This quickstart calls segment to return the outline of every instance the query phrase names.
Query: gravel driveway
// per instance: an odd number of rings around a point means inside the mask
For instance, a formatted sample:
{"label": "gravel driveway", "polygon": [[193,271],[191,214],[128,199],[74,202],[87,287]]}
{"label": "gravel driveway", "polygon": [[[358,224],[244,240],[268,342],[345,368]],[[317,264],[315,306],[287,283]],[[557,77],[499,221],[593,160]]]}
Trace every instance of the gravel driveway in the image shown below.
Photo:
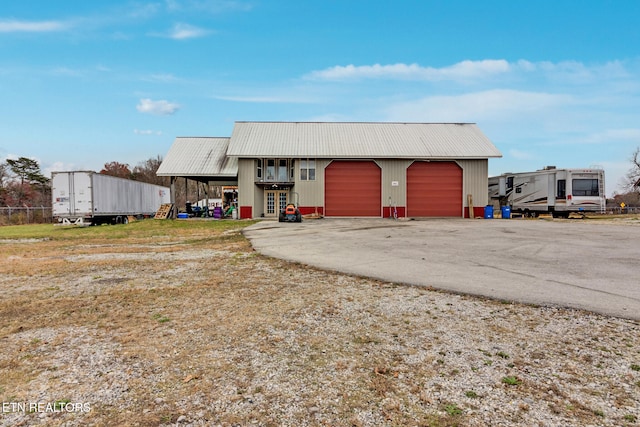
{"label": "gravel driveway", "polygon": [[[258,254],[240,234],[243,221],[147,221],[114,226],[63,229],[19,228],[22,238],[0,239],[0,294],[0,374],[1,426],[286,426],[387,427],[408,426],[527,426],[636,426],[640,415],[640,322],[569,309],[518,304],[439,291],[323,270]],[[299,224],[261,223],[257,230],[275,237],[281,232],[283,245],[330,250],[321,239],[333,237],[334,250],[354,264],[353,257],[387,242],[386,259],[398,259],[393,273],[404,273],[403,257],[415,256],[405,243],[413,234],[429,236],[426,247],[441,247],[451,234],[469,235],[468,227],[495,232],[505,227],[536,227],[538,223],[464,221],[386,222],[324,220]],[[356,240],[368,233],[379,236],[379,242]],[[377,266],[365,257],[359,262],[370,271]],[[475,266],[461,255],[458,262],[469,270]],[[425,280],[434,281],[433,269],[425,269]],[[425,264],[431,253],[425,249],[419,255]]]}
{"label": "gravel driveway", "polygon": [[468,294],[541,305],[554,305],[588,310],[603,314],[640,320],[640,289],[637,285],[640,268],[640,220],[570,220],[497,220],[432,219],[419,221],[395,221],[387,219],[323,219],[305,221],[301,224],[280,223],[267,221],[256,224],[244,231],[255,249],[266,255],[328,269],[390,281],[431,287]]}

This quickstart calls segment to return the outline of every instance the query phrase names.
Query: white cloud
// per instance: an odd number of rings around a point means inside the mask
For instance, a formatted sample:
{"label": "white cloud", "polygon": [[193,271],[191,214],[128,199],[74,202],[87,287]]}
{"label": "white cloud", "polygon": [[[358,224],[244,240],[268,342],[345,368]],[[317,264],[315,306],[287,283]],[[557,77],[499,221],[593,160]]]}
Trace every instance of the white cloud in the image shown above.
{"label": "white cloud", "polygon": [[156,82],[166,83],[170,83],[177,82],[182,80],[170,73],[165,73],[163,74],[153,74],[147,78],[144,78],[144,80]]}
{"label": "white cloud", "polygon": [[496,83],[507,84],[507,77],[513,81],[543,82],[547,85],[554,83],[572,86],[597,83],[603,81],[611,81],[633,77],[633,72],[628,71],[627,66],[633,66],[633,63],[617,61],[589,65],[575,61],[564,61],[555,63],[546,61],[536,62],[521,60],[510,62],[503,59],[486,59],[477,61],[466,60],[444,67],[433,67],[400,63],[393,64],[353,65],[339,65],[322,70],[313,71],[303,76],[303,79],[315,81],[350,81],[367,79],[435,82],[480,83],[491,80]]}
{"label": "white cloud", "polygon": [[77,166],[72,163],[66,163],[59,161],[57,161],[50,164],[46,164],[41,167],[43,175],[47,177],[51,177],[52,172],[69,171],[77,170]]}
{"label": "white cloud", "polygon": [[177,23],[169,33],[168,37],[177,40],[182,40],[202,37],[208,35],[211,31],[203,29],[187,24],[181,23]]}
{"label": "white cloud", "polygon": [[311,103],[316,102],[309,98],[304,98],[282,94],[283,95],[267,96],[214,96],[214,98],[219,100],[236,102],[255,103]]}
{"label": "white cloud", "polygon": [[160,100],[156,101],[146,98],[145,99],[141,99],[139,103],[136,107],[139,112],[143,113],[147,113],[157,115],[171,115],[181,108],[179,104],[169,102],[165,100]]}
{"label": "white cloud", "polygon": [[640,129],[636,128],[629,128],[625,129],[609,129],[586,136],[580,143],[592,143],[596,144],[622,142],[630,142],[638,144],[640,147]]}
{"label": "white cloud", "polygon": [[126,12],[126,16],[133,19],[148,19],[153,17],[159,12],[160,8],[157,3],[146,3],[144,4],[135,4],[131,9]]}
{"label": "white cloud", "polygon": [[192,10],[200,12],[215,14],[231,11],[250,11],[253,7],[251,3],[235,0],[185,0],[181,1],[175,0],[165,0],[166,9],[170,12],[181,12],[187,10]]}
{"label": "white cloud", "polygon": [[161,135],[162,133],[161,131],[145,130],[134,129],[134,134],[139,135]]}
{"label": "white cloud", "polygon": [[84,73],[84,72],[80,70],[66,67],[57,67],[51,70],[54,75],[58,75],[72,77],[79,77],[85,74]]}
{"label": "white cloud", "polygon": [[468,121],[475,122],[485,120],[504,120],[510,117],[527,117],[531,119],[532,115],[545,115],[556,108],[574,103],[573,97],[567,95],[542,93],[511,90],[497,89],[451,96],[433,96],[395,104],[387,109],[388,120],[397,121],[434,121],[455,122]]}
{"label": "white cloud", "polygon": [[529,152],[524,151],[522,150],[514,149],[510,149],[509,151],[509,155],[514,158],[518,160],[530,160],[535,159],[535,155]]}
{"label": "white cloud", "polygon": [[450,66],[441,68],[423,67],[415,63],[407,65],[402,63],[387,65],[376,64],[372,65],[356,66],[352,65],[332,67],[324,70],[311,72],[305,78],[315,80],[340,80],[370,78],[387,79],[422,80],[430,81],[474,79],[489,76],[497,75],[509,72],[510,64],[504,60],[490,60],[474,61],[466,60]]}
{"label": "white cloud", "polygon": [[9,20],[0,20],[0,33],[23,32],[45,32],[62,31],[68,28],[68,24],[58,21],[31,21]]}

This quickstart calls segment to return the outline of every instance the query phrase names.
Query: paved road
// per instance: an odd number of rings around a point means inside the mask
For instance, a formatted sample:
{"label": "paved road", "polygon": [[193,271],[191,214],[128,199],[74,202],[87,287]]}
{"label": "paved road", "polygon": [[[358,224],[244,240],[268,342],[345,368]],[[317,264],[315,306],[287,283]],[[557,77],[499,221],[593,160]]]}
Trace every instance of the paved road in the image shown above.
{"label": "paved road", "polygon": [[392,282],[426,286],[462,293],[536,304],[572,307],[631,319],[640,320],[640,225],[619,225],[590,220],[504,220],[434,219],[410,221],[383,219],[322,219],[293,223],[263,221],[246,229],[245,233],[256,250],[266,255],[307,264],[321,268],[370,277]]}

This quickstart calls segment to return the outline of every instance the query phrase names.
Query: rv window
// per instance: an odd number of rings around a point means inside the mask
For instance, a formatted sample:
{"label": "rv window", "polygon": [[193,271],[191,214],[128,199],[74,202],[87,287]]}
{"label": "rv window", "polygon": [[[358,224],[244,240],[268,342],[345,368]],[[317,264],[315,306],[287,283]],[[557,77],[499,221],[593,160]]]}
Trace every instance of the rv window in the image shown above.
{"label": "rv window", "polygon": [[557,181],[557,196],[555,196],[559,199],[566,199],[566,180],[562,179]]}
{"label": "rv window", "polygon": [[599,196],[598,179],[572,179],[572,192],[573,196]]}
{"label": "rv window", "polygon": [[506,183],[507,189],[511,189],[513,188],[513,184],[514,178],[513,176],[509,177],[508,176]]}

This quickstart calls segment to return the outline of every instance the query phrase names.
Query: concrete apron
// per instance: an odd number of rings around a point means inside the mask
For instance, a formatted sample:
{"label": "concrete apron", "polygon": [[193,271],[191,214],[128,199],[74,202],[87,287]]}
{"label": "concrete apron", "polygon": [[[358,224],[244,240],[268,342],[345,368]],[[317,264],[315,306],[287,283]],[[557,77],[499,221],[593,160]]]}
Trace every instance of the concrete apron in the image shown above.
{"label": "concrete apron", "polygon": [[640,287],[636,284],[640,273],[640,226],[602,223],[595,220],[451,219],[402,220],[380,219],[325,219],[292,223],[263,221],[245,229],[244,233],[256,250],[265,255],[306,264],[324,269],[365,276],[391,282],[433,287],[438,289],[505,300],[544,305],[554,305],[587,310],[608,315],[640,320]]}

